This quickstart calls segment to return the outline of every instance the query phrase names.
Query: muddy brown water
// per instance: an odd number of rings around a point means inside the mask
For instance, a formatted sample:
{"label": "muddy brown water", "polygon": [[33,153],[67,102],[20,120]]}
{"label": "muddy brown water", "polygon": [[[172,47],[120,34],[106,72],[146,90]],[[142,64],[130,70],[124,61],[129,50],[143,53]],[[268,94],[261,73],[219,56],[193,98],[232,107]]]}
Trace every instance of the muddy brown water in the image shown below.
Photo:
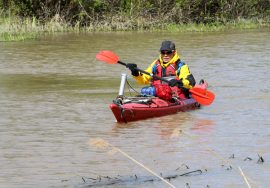
{"label": "muddy brown water", "polygon": [[[269,30],[258,30],[212,33],[170,33],[130,32],[83,34],[77,35],[69,34],[43,38],[37,41],[0,43],[0,187],[86,187],[91,185],[103,187],[169,187],[162,181],[145,181],[156,177],[133,161],[110,147],[99,147],[90,143],[91,139],[99,138],[124,152],[148,168],[164,177],[171,175],[177,175],[196,170],[202,172],[170,179],[170,183],[176,187],[268,187],[270,182],[270,97],[269,93],[270,79],[270,34]],[[216,99],[212,105],[194,111],[124,124],[117,124],[108,106],[116,96],[119,88],[121,73],[128,73],[128,80],[135,89],[139,90],[140,86],[133,82],[128,70],[120,65],[109,65],[95,60],[95,54],[101,50],[107,49],[116,52],[122,61],[136,63],[143,69],[157,57],[160,43],[165,39],[170,39],[174,41],[182,58],[189,66],[197,81],[202,78],[209,82],[209,89],[216,94]],[[108,185],[108,177],[124,181]],[[100,176],[99,184],[93,180]],[[130,95],[127,88],[125,94]],[[135,175],[140,178],[134,180]],[[260,155],[264,162],[260,161]]]}

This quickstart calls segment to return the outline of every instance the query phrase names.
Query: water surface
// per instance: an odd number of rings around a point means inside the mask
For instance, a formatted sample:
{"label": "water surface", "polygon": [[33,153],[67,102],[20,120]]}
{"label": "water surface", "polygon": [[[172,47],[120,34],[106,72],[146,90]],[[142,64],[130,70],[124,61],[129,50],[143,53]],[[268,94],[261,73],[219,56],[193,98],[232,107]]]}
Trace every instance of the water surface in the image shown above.
{"label": "water surface", "polygon": [[[164,176],[181,174],[195,170],[201,170],[201,174],[193,174],[189,176],[181,176],[171,180],[170,183],[177,187],[249,187],[267,187],[269,183],[270,167],[270,124],[269,111],[270,107],[269,82],[270,33],[268,29],[220,33],[138,33],[132,32],[83,34],[77,35],[70,34],[48,37],[35,41],[0,43],[0,162],[1,166],[0,177],[0,187],[84,187],[92,183],[92,179],[99,176],[117,178],[127,181],[109,186],[110,187],[168,187],[163,181],[144,182],[144,180],[156,178],[144,169],[119,152],[112,152],[111,148],[102,148],[89,144],[91,139],[99,138],[121,150],[155,172]],[[108,106],[117,95],[120,82],[121,73],[131,73],[120,65],[109,65],[95,60],[95,54],[101,50],[114,50],[123,62],[137,63],[140,68],[144,69],[157,57],[160,43],[165,39],[170,39],[175,42],[182,59],[186,62],[197,80],[204,78],[209,82],[209,89],[216,94],[216,100],[212,105],[193,111],[163,117],[124,124],[117,124]],[[140,88],[129,75],[129,81],[136,90]],[[260,163],[259,156],[263,157],[265,163]],[[134,181],[134,175],[141,177]],[[127,87],[126,95],[130,94]],[[107,180],[103,178],[101,184]]]}

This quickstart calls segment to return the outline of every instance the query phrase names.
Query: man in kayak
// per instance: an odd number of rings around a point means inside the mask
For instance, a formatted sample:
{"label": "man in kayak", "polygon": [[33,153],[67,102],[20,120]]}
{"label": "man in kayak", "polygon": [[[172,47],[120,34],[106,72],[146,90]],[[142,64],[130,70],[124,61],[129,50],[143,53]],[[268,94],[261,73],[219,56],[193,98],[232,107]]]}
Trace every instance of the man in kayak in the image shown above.
{"label": "man in kayak", "polygon": [[[193,76],[190,72],[188,66],[181,60],[179,55],[176,50],[175,45],[172,41],[163,41],[160,48],[160,53],[159,58],[152,63],[150,65],[145,71],[153,75],[164,78],[168,80],[168,85],[173,88],[174,93],[177,93],[178,97],[189,97],[188,90],[189,89],[195,86],[196,82]],[[152,86],[156,86],[162,84],[166,84],[163,81],[156,79],[148,75],[141,73],[137,70],[137,64],[128,63],[127,66],[130,69],[133,76],[139,83],[143,84],[147,84],[151,83]]]}

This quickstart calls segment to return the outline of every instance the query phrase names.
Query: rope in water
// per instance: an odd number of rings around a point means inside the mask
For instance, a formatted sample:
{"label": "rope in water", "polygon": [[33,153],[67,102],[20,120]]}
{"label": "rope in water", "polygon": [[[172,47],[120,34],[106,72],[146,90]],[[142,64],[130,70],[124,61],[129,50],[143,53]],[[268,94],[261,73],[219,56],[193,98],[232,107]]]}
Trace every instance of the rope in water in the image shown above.
{"label": "rope in water", "polygon": [[176,187],[162,177],[160,176],[149,168],[144,165],[129,155],[125,152],[109,143],[106,141],[102,139],[98,138],[99,139],[91,139],[90,141],[90,145],[94,146],[98,148],[108,148],[109,145],[113,150],[115,150],[119,152],[126,157],[149,172],[150,173],[152,174],[168,185],[173,188],[177,188]]}

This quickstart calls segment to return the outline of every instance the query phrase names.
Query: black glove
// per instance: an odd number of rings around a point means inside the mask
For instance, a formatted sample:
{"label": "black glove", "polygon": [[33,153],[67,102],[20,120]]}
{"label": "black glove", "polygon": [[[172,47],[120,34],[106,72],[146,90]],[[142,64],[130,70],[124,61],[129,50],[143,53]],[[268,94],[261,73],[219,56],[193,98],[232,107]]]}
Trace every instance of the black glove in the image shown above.
{"label": "black glove", "polygon": [[179,80],[175,79],[171,79],[168,83],[169,86],[174,87],[174,86],[181,87],[183,86],[183,83]]}
{"label": "black glove", "polygon": [[135,76],[139,76],[139,71],[135,68],[137,68],[137,64],[135,64],[129,63],[125,66],[130,69],[132,75]]}

